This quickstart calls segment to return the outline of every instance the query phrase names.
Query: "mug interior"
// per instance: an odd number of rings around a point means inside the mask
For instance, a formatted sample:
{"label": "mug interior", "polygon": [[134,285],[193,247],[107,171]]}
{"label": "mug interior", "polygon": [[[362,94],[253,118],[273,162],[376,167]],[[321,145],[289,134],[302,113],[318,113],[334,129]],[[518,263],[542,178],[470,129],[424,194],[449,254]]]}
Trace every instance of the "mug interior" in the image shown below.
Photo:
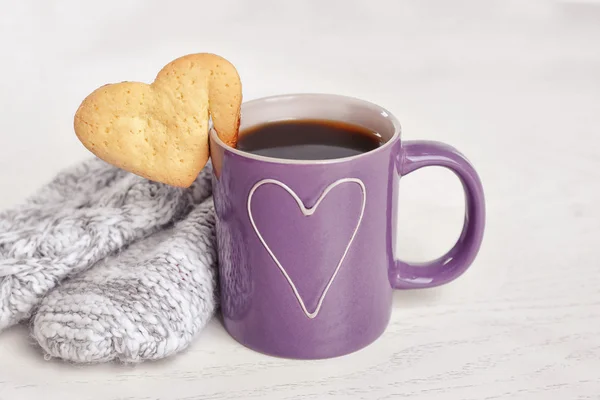
{"label": "mug interior", "polygon": [[[334,162],[363,156],[377,151],[387,146],[392,140],[400,135],[400,125],[396,118],[384,108],[364,100],[345,96],[329,94],[290,94],[261,98],[243,103],[241,109],[240,135],[251,128],[271,122],[291,120],[319,120],[338,121],[360,126],[378,133],[381,137],[383,145],[371,151],[350,157],[320,160],[324,162]],[[292,163],[314,163],[316,160],[303,160],[281,159],[253,154],[230,147],[221,141],[215,131],[211,129],[211,138],[220,146],[228,150],[243,156],[269,161]]]}

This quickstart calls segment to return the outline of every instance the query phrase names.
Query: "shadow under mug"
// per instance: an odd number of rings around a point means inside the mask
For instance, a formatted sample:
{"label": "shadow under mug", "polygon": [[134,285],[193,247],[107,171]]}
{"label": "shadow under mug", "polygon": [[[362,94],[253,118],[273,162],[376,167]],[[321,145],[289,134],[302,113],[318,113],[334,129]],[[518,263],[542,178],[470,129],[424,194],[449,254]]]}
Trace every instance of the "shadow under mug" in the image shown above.
{"label": "shadow under mug", "polygon": [[[380,134],[384,143],[374,150],[347,158],[307,161],[271,158],[248,153],[226,146],[212,130],[210,137],[219,260],[221,306],[225,328],[240,343],[257,351],[282,357],[306,359],[325,358],[347,354],[367,346],[381,335],[390,320],[393,289],[426,288],[445,284],[460,276],[472,263],[481,245],[485,220],[484,194],[478,175],[468,160],[455,149],[445,144],[427,141],[401,141],[399,123],[390,112],[374,104],[354,98],[325,94],[294,94],[257,99],[243,104],[240,130],[273,121],[292,119],[321,119],[347,122],[368,128]],[[394,253],[399,177],[425,166],[441,166],[451,169],[461,180],[466,195],[465,222],[460,238],[449,252],[436,260],[419,265],[400,261]]]}

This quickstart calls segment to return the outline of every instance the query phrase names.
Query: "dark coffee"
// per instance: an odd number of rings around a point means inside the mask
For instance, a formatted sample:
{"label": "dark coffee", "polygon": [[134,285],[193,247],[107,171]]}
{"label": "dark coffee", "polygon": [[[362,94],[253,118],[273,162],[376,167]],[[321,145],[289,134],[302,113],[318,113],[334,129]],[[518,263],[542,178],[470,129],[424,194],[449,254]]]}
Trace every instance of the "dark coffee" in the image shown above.
{"label": "dark coffee", "polygon": [[285,121],[271,122],[241,131],[237,147],[240,150],[259,155],[284,159],[307,160],[334,159],[352,156],[367,152],[381,146],[382,142],[380,135],[373,131],[359,126],[341,122],[324,120],[289,120]]}

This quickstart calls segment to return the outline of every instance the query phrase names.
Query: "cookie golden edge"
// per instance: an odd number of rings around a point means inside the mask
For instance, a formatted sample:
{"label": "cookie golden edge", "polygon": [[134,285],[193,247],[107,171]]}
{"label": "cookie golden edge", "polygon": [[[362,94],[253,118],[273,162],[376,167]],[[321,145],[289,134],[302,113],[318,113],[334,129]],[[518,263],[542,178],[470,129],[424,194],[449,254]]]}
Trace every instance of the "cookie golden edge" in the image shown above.
{"label": "cookie golden edge", "polygon": [[160,70],[151,86],[155,86],[163,80],[167,80],[167,77],[180,71],[188,70],[200,63],[209,74],[208,78],[209,94],[209,112],[216,133],[223,142],[232,147],[237,147],[241,117],[241,105],[243,100],[241,79],[237,70],[233,64],[223,57],[213,53],[195,53],[182,56],[173,60]]}
{"label": "cookie golden edge", "polygon": [[[229,61],[222,57],[211,53],[196,53],[180,57],[172,61],[161,69],[153,83],[147,86],[152,87],[163,74],[171,70],[176,70],[182,67],[189,67],[190,62],[198,62],[204,69],[208,65],[210,70],[209,89],[209,112],[213,118],[213,125],[220,139],[230,146],[235,147],[237,142],[241,117],[241,108],[242,98],[241,81],[236,68]],[[210,152],[208,127],[202,137],[203,144],[192,168],[182,174],[174,171],[156,171],[156,168],[138,167],[126,162],[115,151],[102,147],[95,146],[93,139],[94,129],[84,116],[93,111],[94,100],[104,88],[119,84],[106,84],[96,89],[83,100],[76,112],[74,118],[74,129],[78,138],[85,148],[108,163],[147,179],[178,187],[189,187],[209,160]],[[140,82],[122,82],[122,84],[132,83],[141,84]],[[221,87],[228,87],[230,91],[224,91]]]}
{"label": "cookie golden edge", "polygon": [[[81,103],[74,116],[74,130],[77,137],[86,149],[104,161],[116,167],[152,181],[167,184],[171,186],[186,188],[192,184],[209,159],[209,147],[204,143],[208,143],[208,133],[202,133],[198,140],[203,144],[197,148],[193,164],[188,168],[178,171],[174,169],[167,170],[158,163],[144,164],[142,160],[125,159],[114,147],[122,145],[117,143],[108,143],[107,138],[99,134],[99,126],[114,116],[110,113],[103,114],[96,112],[97,104],[105,100],[106,91],[118,90],[120,86],[139,85],[150,88],[146,83],[126,81],[120,83],[103,85],[92,92]],[[126,136],[122,135],[123,144],[127,145],[128,141]]]}

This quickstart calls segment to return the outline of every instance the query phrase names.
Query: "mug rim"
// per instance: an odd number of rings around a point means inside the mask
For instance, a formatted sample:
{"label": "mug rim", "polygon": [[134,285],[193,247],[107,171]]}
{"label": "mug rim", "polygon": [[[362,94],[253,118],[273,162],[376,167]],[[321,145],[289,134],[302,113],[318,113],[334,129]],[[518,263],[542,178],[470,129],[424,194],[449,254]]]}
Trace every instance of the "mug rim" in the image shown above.
{"label": "mug rim", "polygon": [[[377,109],[383,117],[389,119],[395,129],[392,135],[383,145],[361,154],[339,158],[327,159],[306,160],[300,159],[288,159],[259,155],[240,150],[225,143],[220,139],[215,130],[211,127],[209,134],[210,138],[223,149],[245,158],[264,162],[282,164],[309,165],[335,164],[353,161],[385,150],[400,138],[401,131],[401,127],[397,118],[385,108],[372,102],[355,97],[343,95],[324,93],[294,93],[288,94],[273,95],[250,100],[242,104],[242,111],[244,106],[252,105],[257,103],[274,101],[287,100],[295,98],[302,98],[317,97],[321,99],[329,99],[348,103],[352,103],[367,108],[373,108]],[[291,120],[296,119],[292,117],[287,120]]]}

